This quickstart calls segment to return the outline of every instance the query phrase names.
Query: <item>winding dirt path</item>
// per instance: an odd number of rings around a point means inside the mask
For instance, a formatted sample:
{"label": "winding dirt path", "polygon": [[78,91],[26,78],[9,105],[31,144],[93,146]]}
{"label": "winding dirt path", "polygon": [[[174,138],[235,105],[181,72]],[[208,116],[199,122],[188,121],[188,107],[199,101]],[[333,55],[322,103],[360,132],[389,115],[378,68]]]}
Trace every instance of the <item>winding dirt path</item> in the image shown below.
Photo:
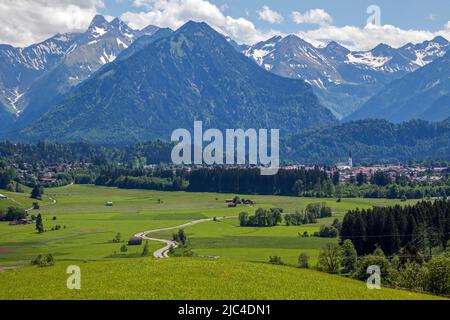
{"label": "winding dirt path", "polygon": [[[147,231],[141,232],[135,235],[135,237],[141,238],[145,240],[155,241],[164,243],[165,245],[164,247],[154,252],[154,257],[160,259],[169,258],[168,253],[171,248],[177,248],[179,244],[173,240],[161,239],[149,237],[150,234],[164,231],[168,231],[176,229],[180,229],[202,223],[214,221],[213,217],[206,219],[202,219],[193,221],[180,225],[172,227],[158,229]],[[229,216],[227,217],[217,218],[216,217],[217,221],[222,221],[226,219],[230,219],[237,218],[237,216]]]}

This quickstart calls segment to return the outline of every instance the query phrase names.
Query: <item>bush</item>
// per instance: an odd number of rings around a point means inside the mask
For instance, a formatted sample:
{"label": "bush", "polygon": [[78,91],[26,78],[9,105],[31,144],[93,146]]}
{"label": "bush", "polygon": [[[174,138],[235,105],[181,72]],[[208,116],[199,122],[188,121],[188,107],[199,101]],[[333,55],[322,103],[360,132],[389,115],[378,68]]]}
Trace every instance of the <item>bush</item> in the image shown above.
{"label": "bush", "polygon": [[394,286],[406,289],[413,290],[425,290],[425,283],[426,269],[420,264],[416,262],[412,261],[408,261],[401,267],[397,270],[391,272],[389,279],[389,283]]}
{"label": "bush", "polygon": [[53,226],[51,229],[51,231],[57,231],[61,229],[61,226],[59,225],[55,225],[57,226]]}
{"label": "bush", "polygon": [[309,236],[309,235],[308,231],[304,231],[303,234],[298,233],[300,234],[298,235],[304,238],[308,238]]}
{"label": "bush", "polygon": [[335,227],[331,226],[321,226],[319,233],[319,237],[326,238],[334,238],[338,237],[339,232],[338,231]]}
{"label": "bush", "polygon": [[426,270],[425,279],[425,290],[435,294],[446,295],[450,295],[450,258],[446,256],[439,256],[431,259],[425,266]]}
{"label": "bush", "polygon": [[121,233],[118,232],[112,241],[114,243],[118,243],[122,242],[122,238]]}
{"label": "bush", "polygon": [[33,260],[31,262],[32,265],[36,265],[40,267],[42,267],[53,266],[55,263],[54,256],[53,258],[52,254],[42,255],[40,254]]}
{"label": "bush", "polygon": [[389,283],[389,279],[391,274],[393,270],[389,261],[386,257],[381,249],[377,248],[373,254],[365,256],[360,259],[357,264],[356,273],[356,278],[363,281],[367,280],[368,276],[367,271],[368,267],[374,265],[379,266],[381,271],[382,277],[382,283]]}
{"label": "bush", "polygon": [[3,217],[4,220],[9,221],[14,221],[27,218],[27,213],[24,209],[13,207],[9,207],[6,212],[7,213],[4,212],[2,213]]}
{"label": "bush", "polygon": [[270,256],[269,259],[269,263],[271,264],[280,265],[284,265],[284,263],[282,261],[281,257],[277,256]]}
{"label": "bush", "polygon": [[298,260],[299,264],[299,268],[308,269],[309,269],[310,266],[309,263],[310,258],[308,254],[304,253],[301,253]]}

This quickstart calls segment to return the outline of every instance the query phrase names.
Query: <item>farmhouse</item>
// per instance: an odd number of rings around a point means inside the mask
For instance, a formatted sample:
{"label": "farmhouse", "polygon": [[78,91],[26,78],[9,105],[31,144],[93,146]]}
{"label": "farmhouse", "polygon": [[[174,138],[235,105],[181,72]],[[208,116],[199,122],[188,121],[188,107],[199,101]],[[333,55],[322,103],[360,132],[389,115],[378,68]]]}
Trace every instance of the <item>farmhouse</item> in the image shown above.
{"label": "farmhouse", "polygon": [[112,207],[113,206],[113,202],[107,202],[105,205],[109,207]]}
{"label": "farmhouse", "polygon": [[142,238],[138,237],[133,237],[129,239],[128,244],[128,245],[132,246],[137,245],[142,245]]}
{"label": "farmhouse", "polygon": [[7,196],[6,196],[2,194],[0,194],[0,199],[7,199]]}
{"label": "farmhouse", "polygon": [[57,182],[57,179],[53,178],[43,178],[39,179],[39,181],[45,184],[53,184]]}

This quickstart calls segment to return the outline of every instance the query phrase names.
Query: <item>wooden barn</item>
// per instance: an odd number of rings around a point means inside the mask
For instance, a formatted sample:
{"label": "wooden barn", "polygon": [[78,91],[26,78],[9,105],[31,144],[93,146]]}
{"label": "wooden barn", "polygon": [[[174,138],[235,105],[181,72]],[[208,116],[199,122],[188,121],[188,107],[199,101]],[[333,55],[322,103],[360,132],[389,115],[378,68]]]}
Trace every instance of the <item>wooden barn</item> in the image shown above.
{"label": "wooden barn", "polygon": [[128,245],[133,246],[142,245],[143,239],[139,237],[133,237],[129,239],[128,244]]}

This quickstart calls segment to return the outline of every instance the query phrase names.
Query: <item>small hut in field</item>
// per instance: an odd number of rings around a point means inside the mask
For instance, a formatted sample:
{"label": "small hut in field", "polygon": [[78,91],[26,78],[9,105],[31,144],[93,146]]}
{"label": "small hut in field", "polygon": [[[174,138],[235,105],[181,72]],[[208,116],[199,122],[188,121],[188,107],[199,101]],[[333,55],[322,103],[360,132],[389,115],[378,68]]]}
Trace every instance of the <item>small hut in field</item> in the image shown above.
{"label": "small hut in field", "polygon": [[133,237],[129,239],[128,244],[128,245],[133,246],[142,245],[143,239],[139,237]]}

